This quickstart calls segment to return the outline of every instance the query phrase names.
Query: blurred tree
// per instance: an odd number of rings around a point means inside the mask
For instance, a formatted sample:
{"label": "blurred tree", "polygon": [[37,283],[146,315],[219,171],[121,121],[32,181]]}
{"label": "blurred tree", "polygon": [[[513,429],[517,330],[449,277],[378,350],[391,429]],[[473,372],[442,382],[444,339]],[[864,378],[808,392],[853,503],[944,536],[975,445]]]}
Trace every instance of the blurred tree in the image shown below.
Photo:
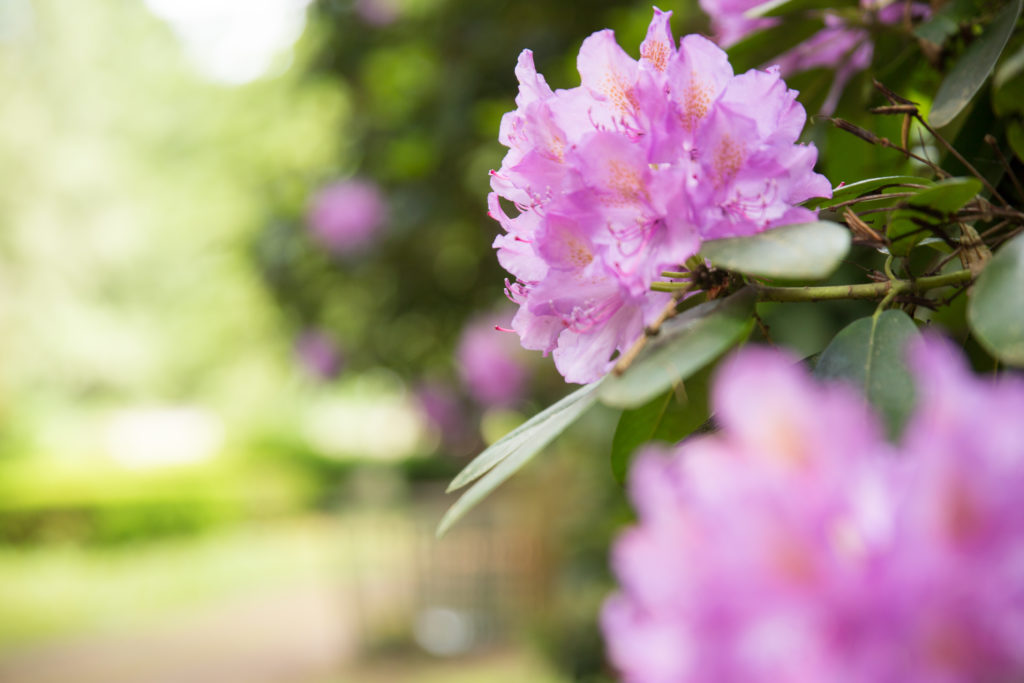
{"label": "blurred tree", "polygon": [[303,202],[308,182],[336,164],[341,135],[351,126],[347,94],[330,83],[286,74],[233,88],[206,82],[190,68],[169,28],[133,0],[103,0],[82,5],[39,0],[3,3],[21,18],[0,35],[0,154],[4,159],[0,198],[0,344],[0,412],[36,401],[74,404],[84,398],[118,401],[182,401],[205,397],[229,412],[272,397],[290,375],[288,342],[281,339],[271,304],[250,266],[248,241],[273,207]]}

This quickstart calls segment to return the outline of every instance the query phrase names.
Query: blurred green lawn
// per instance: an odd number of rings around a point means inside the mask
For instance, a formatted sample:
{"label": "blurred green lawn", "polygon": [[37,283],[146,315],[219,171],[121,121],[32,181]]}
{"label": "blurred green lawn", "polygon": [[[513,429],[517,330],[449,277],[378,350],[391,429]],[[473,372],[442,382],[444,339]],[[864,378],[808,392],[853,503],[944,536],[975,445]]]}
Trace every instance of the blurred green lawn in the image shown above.
{"label": "blurred green lawn", "polygon": [[0,547],[0,650],[52,637],[142,626],[157,621],[171,612],[280,583],[327,577],[341,569],[338,523],[311,517],[292,521],[232,528],[205,535],[163,540],[112,548],[91,548],[72,545],[48,545],[22,548]]}

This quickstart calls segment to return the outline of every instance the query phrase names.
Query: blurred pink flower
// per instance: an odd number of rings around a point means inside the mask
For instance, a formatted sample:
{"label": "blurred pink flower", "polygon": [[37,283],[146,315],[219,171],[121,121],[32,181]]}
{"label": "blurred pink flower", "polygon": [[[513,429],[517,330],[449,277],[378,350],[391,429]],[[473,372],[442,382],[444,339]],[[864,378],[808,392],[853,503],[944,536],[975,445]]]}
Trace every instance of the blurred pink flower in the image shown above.
{"label": "blurred pink flower", "polygon": [[648,451],[639,455],[631,471],[630,492],[640,521],[616,542],[611,560],[622,590],[606,602],[601,621],[611,659],[628,681],[781,681],[892,682],[1022,680],[1024,670],[1024,496],[1024,383],[1020,379],[984,380],[973,377],[948,343],[933,339],[921,344],[915,357],[919,403],[900,446],[888,445],[863,400],[841,385],[819,386],[792,359],[768,350],[746,350],[727,362],[717,379],[713,398],[722,431],[686,442],[669,455]]}
{"label": "blurred pink flower", "polygon": [[[826,12],[824,17],[825,28],[790,50],[783,52],[774,60],[784,77],[819,67],[833,68],[835,73],[830,89],[822,106],[822,112],[829,115],[833,112],[846,85],[852,77],[869,66],[872,60],[874,47],[867,30],[851,26],[836,15]],[[724,47],[729,47],[756,31],[776,25],[779,20],[772,18],[746,18],[745,13],[765,3],[765,0],[700,0],[700,6],[711,18],[717,40]],[[892,25],[901,22],[908,5],[903,2],[882,3],[877,0],[861,0],[860,5],[866,20]],[[909,11],[915,19],[931,15],[927,3],[910,3]]]}
{"label": "blurred pink flower", "polygon": [[401,13],[401,9],[399,0],[356,0],[354,7],[361,19],[367,23],[376,26],[385,26],[390,24],[397,20]]}
{"label": "blurred pink flower", "polygon": [[476,401],[488,407],[509,407],[522,399],[527,387],[528,373],[523,350],[513,335],[495,328],[495,324],[487,318],[481,317],[470,322],[462,333],[456,353],[456,361],[460,378],[469,395]]}
{"label": "blurred pink flower", "polygon": [[314,235],[322,244],[335,253],[344,254],[360,250],[370,244],[387,218],[387,205],[377,185],[365,180],[346,180],[329,185],[319,190],[312,199],[308,208],[307,221]]}
{"label": "blurred pink flower", "polygon": [[[582,86],[553,92],[535,68],[530,50],[521,53],[516,71],[520,84],[517,108],[503,117],[498,139],[509,148],[500,170],[492,173],[489,213],[506,231],[495,239],[500,264],[517,279],[507,287],[509,298],[521,306],[511,325],[526,348],[552,352],[556,366],[568,382],[590,382],[608,371],[614,351],[626,349],[665,306],[669,295],[649,291],[663,269],[675,269],[698,250],[701,240],[756,233],[774,226],[813,219],[815,213],[795,205],[810,197],[831,195],[830,183],[812,170],[817,156],[813,145],[795,145],[805,123],[805,112],[774,70],[734,75],[723,50],[698,35],[685,36],[677,49],[668,24],[671,14],[656,9],[637,62],[617,45],[612,31],[597,32],[584,41],[577,60]],[[509,215],[499,197],[516,206],[515,215]]]}
{"label": "blurred pink flower", "polygon": [[295,353],[303,368],[312,376],[321,379],[331,379],[337,376],[341,369],[343,361],[340,351],[334,341],[325,333],[315,330],[306,330],[295,341]]}
{"label": "blurred pink flower", "polygon": [[461,404],[456,392],[450,385],[439,380],[425,380],[416,387],[414,394],[421,413],[430,427],[439,436],[439,445],[452,453],[461,454],[469,452],[478,447],[475,431],[467,422],[465,409]]}

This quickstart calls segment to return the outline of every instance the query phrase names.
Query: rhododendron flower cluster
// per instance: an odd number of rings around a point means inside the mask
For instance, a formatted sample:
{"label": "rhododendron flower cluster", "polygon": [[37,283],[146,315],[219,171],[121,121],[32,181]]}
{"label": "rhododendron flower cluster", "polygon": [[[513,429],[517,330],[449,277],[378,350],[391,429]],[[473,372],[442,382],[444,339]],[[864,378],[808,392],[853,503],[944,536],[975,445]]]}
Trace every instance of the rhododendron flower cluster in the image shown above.
{"label": "rhododendron flower cluster", "polygon": [[353,179],[333,183],[319,190],[311,199],[307,214],[307,221],[314,236],[326,247],[337,254],[346,254],[359,251],[371,243],[387,218],[387,205],[377,185],[369,181]]}
{"label": "rhododendron flower cluster", "polygon": [[[627,349],[666,305],[669,295],[650,292],[650,284],[666,269],[676,269],[698,250],[702,239],[754,234],[774,226],[813,219],[815,213],[795,205],[811,197],[831,195],[829,181],[812,170],[818,153],[813,146],[796,144],[807,116],[775,69],[734,74],[723,50],[696,34],[684,37],[677,48],[669,27],[670,14],[656,9],[637,61],[616,45],[613,31],[601,31],[584,40],[578,59],[581,86],[554,92],[536,71],[530,50],[521,53],[516,71],[520,85],[516,109],[502,118],[499,140],[509,148],[500,170],[492,173],[489,212],[505,230],[494,242],[500,262],[517,280],[507,286],[509,297],[521,307],[511,325],[526,348],[552,352],[556,366],[568,382],[590,382],[608,371],[613,353]],[[510,215],[498,198],[516,206]]]}
{"label": "rhododendron flower cluster", "polygon": [[[870,66],[874,52],[874,46],[866,29],[850,25],[834,13],[826,13],[824,17],[825,27],[802,43],[780,55],[774,62],[779,66],[783,76],[787,77],[800,72],[821,67],[836,69],[834,79],[822,107],[823,112],[830,113],[834,110],[845,86],[853,76]],[[776,25],[779,20],[772,18],[748,18],[745,13],[765,3],[765,0],[700,0],[701,7],[711,18],[716,37],[723,47],[729,47],[756,31]],[[901,22],[908,11],[916,19],[931,13],[929,6],[923,3],[883,2],[876,0],[859,0],[865,19],[891,25]]]}
{"label": "rhododendron flower cluster", "polygon": [[630,491],[640,522],[617,540],[612,561],[623,591],[606,601],[601,622],[612,661],[628,681],[830,681],[835,682],[1024,680],[1024,422],[1024,380],[1008,376],[996,381],[974,377],[950,345],[934,338],[914,348],[918,404],[899,445],[889,445],[864,401],[843,385],[817,385],[792,359],[772,350],[748,349],[726,362],[716,381],[713,401],[722,431],[685,442],[670,457],[649,451],[639,456],[631,472]]}

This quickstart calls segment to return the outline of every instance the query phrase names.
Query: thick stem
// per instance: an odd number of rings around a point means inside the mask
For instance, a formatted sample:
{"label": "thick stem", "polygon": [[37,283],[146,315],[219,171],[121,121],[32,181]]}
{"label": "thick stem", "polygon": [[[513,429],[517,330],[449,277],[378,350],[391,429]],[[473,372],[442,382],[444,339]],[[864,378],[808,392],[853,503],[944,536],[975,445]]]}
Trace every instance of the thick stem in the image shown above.
{"label": "thick stem", "polygon": [[918,293],[942,287],[967,283],[973,277],[968,269],[951,273],[909,280],[893,280],[875,283],[848,285],[794,287],[774,287],[752,284],[759,301],[788,302],[811,302],[827,300],[858,299],[882,299],[891,294]]}

